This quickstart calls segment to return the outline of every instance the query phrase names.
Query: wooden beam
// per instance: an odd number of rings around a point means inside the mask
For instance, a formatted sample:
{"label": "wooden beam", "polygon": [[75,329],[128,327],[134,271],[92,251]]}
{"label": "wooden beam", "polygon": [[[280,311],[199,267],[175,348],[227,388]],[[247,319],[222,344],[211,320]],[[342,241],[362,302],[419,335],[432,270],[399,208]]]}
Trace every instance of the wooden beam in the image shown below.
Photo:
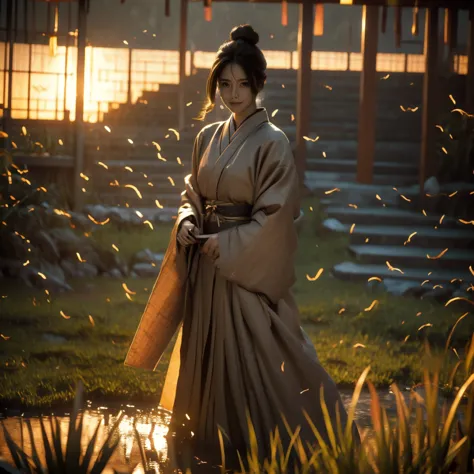
{"label": "wooden beam", "polygon": [[297,73],[297,92],[296,115],[296,147],[295,160],[300,182],[300,188],[303,189],[304,185],[304,175],[306,167],[306,142],[303,137],[309,134],[309,126],[311,118],[311,76],[312,72],[311,63],[311,59],[313,35],[313,4],[310,2],[306,2],[299,6],[298,48],[298,53],[299,67]]}
{"label": "wooden beam", "polygon": [[425,29],[424,47],[425,63],[425,70],[423,86],[422,117],[422,136],[420,166],[419,173],[420,195],[422,202],[424,199],[424,184],[427,178],[435,174],[435,159],[434,132],[436,123],[437,105],[438,75],[438,24],[439,12],[437,8],[426,8]]}
{"label": "wooden beam", "polygon": [[178,126],[179,130],[183,129],[185,125],[185,93],[186,71],[186,58],[187,40],[188,6],[188,0],[181,0],[180,5],[180,29],[179,52],[179,78],[178,101]]}
{"label": "wooden beam", "polygon": [[357,173],[357,182],[362,183],[369,184],[373,182],[373,166],[375,150],[376,108],[376,93],[377,87],[376,68],[376,64],[378,40],[378,24],[379,8],[376,6],[364,6],[362,14],[362,31],[361,50],[363,57],[362,69],[360,79],[360,90],[358,144]]}
{"label": "wooden beam", "polygon": [[467,83],[466,98],[466,106],[467,110],[470,114],[474,114],[474,7],[470,12],[469,35],[468,65]]}
{"label": "wooden beam", "polygon": [[78,12],[77,25],[78,30],[77,43],[76,90],[75,130],[75,155],[73,201],[73,208],[77,211],[81,210],[83,202],[83,194],[81,189],[83,181],[80,175],[84,170],[84,109],[84,88],[85,66],[85,55],[87,27],[87,0],[78,0],[77,5]]}
{"label": "wooden beam", "polygon": [[447,58],[449,71],[452,75],[455,71],[454,64],[454,55],[456,51],[457,45],[458,21],[458,10],[449,8],[445,10],[444,37],[444,42],[448,49],[448,53]]}

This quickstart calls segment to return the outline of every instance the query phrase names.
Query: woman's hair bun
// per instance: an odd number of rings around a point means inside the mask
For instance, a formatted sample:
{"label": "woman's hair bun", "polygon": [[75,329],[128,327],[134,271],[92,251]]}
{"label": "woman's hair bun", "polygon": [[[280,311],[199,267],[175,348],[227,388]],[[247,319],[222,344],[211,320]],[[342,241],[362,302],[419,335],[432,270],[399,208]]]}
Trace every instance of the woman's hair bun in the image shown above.
{"label": "woman's hair bun", "polygon": [[230,34],[230,39],[234,41],[242,40],[250,44],[255,45],[259,42],[259,36],[257,32],[253,29],[251,25],[246,24],[246,25],[237,26],[233,28]]}

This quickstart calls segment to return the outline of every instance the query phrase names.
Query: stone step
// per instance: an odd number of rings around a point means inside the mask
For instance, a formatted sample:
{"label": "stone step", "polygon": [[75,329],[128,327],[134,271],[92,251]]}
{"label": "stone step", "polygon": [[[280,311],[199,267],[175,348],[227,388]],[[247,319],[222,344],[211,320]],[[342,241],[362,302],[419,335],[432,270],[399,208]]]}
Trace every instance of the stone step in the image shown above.
{"label": "stone step", "polygon": [[430,283],[439,284],[446,284],[456,279],[460,279],[466,282],[470,283],[474,282],[474,276],[469,272],[460,273],[459,271],[448,269],[400,269],[404,273],[394,270],[390,270],[387,265],[367,264],[348,262],[343,262],[335,265],[331,270],[331,273],[338,278],[345,280],[366,280],[371,277],[376,276],[383,279],[388,278],[417,281],[422,282],[429,279]]}
{"label": "stone step", "polygon": [[431,258],[441,254],[444,249],[440,248],[432,248],[401,246],[375,245],[353,245],[349,246],[349,251],[360,263],[383,264],[388,260],[392,266],[404,270],[410,268],[421,268],[434,270],[440,268],[451,268],[463,273],[469,272],[469,266],[474,266],[474,250],[465,250],[450,249],[439,258],[435,259]]}
{"label": "stone step", "polygon": [[[305,183],[308,188],[312,189],[312,182],[324,181],[329,187],[332,183],[335,188],[341,181],[356,182],[356,173],[343,173],[324,171],[306,171],[305,176]],[[373,179],[373,184],[400,186],[413,184],[416,180],[416,177],[403,175],[385,174],[374,174]]]}
{"label": "stone step", "polygon": [[[426,226],[433,227],[439,224],[441,216],[428,214],[426,217],[422,212],[418,212],[391,207],[385,207],[379,206],[354,208],[346,206],[330,206],[325,209],[325,212],[329,218],[334,218],[345,224],[368,225],[378,224],[402,226],[404,227],[411,226]],[[445,217],[442,221],[442,227],[460,227],[454,218]]]}
{"label": "stone step", "polygon": [[[318,158],[308,157],[306,169],[309,171],[336,172],[355,172],[357,168],[357,159]],[[409,164],[397,162],[378,161],[374,160],[374,174],[390,174],[408,176],[418,176],[418,168],[417,164],[409,163]]]}
{"label": "stone step", "polygon": [[[368,244],[387,245],[403,245],[407,242],[410,235],[416,232],[411,238],[407,245],[418,247],[449,248],[455,248],[470,249],[474,248],[474,230],[468,229],[430,228],[418,226],[408,226],[404,227],[400,226],[378,225],[356,225],[350,234],[350,240],[351,244],[364,244],[368,238]],[[340,232],[349,233],[352,225],[342,223],[334,219],[327,219],[323,222],[323,226],[328,229]]]}

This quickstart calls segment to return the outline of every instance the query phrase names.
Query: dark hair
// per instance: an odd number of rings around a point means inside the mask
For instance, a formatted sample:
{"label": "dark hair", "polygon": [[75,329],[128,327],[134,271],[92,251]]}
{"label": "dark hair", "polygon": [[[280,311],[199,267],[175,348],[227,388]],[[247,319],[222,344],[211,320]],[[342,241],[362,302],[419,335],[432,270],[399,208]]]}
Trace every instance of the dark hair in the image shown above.
{"label": "dark hair", "polygon": [[249,24],[234,27],[230,33],[230,39],[221,45],[217,53],[217,57],[212,66],[207,80],[206,93],[206,101],[202,109],[200,114],[197,118],[202,121],[205,118],[206,114],[213,110],[215,103],[215,99],[218,79],[223,70],[228,64],[235,63],[241,66],[245,73],[249,81],[252,92],[256,95],[262,90],[266,79],[266,74],[265,72],[267,65],[264,55],[257,45],[259,40],[259,36]]}

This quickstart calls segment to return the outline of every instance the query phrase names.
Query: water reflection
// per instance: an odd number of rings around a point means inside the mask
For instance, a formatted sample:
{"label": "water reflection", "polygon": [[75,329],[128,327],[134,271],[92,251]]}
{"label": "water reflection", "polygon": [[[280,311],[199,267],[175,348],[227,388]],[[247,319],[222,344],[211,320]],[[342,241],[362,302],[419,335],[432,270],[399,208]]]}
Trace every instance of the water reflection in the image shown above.
{"label": "water reflection", "polygon": [[[142,455],[149,463],[150,472],[163,473],[176,472],[166,437],[170,420],[170,412],[160,408],[150,409],[139,409],[130,405],[120,407],[126,413],[119,426],[120,442],[104,473],[145,473],[142,463]],[[84,412],[84,424],[82,448],[84,452],[99,422],[100,426],[93,460],[99,455],[98,449],[104,442],[109,432],[119,415],[120,410],[107,407],[91,407]],[[2,420],[5,426],[12,436],[14,441],[25,449],[27,453],[31,453],[31,445],[24,421],[19,417],[9,417]],[[363,392],[359,400],[356,411],[356,419],[362,438],[373,436],[370,420],[370,397],[368,392]],[[387,411],[388,417],[393,420],[396,416],[396,407],[394,395],[390,390],[379,390],[380,403]],[[42,441],[41,426],[37,417],[30,418],[37,450],[40,457],[44,460],[44,453]],[[69,422],[69,418],[66,414],[58,417],[64,446],[66,439]],[[0,432],[0,457],[12,462],[2,432]],[[348,390],[340,393],[347,410],[352,397],[352,391]],[[47,419],[45,425],[48,436],[52,433]],[[403,394],[408,404],[409,401],[409,391],[405,390]],[[207,466],[206,472],[219,472]],[[135,427],[137,431],[141,443],[137,443]]]}

